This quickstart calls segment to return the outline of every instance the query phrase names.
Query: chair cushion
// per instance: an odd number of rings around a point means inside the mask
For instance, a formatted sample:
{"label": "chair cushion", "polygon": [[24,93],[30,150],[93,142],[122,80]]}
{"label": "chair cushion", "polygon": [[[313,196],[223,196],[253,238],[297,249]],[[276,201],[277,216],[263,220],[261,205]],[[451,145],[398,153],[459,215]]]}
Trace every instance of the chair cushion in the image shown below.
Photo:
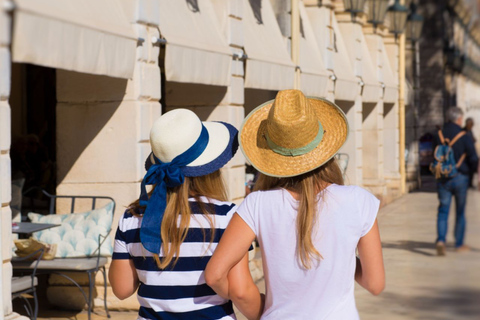
{"label": "chair cushion", "polygon": [[[92,270],[96,268],[97,264],[97,258],[68,258],[66,259],[44,260],[40,261],[37,267],[38,273],[40,270],[44,271],[48,270],[59,271],[70,271],[74,272],[79,271]],[[14,258],[12,260],[12,265],[14,270],[30,270],[34,268],[34,262],[30,261],[19,261]],[[101,267],[107,264],[108,260],[106,257],[100,257],[98,262],[98,266]]]}
{"label": "chair cushion", "polygon": [[[12,293],[16,293],[22,291],[32,288],[32,277],[30,276],[23,276],[21,277],[14,277],[12,278],[11,287],[11,291]],[[35,276],[34,281],[34,286],[38,286],[38,280]]]}
{"label": "chair cushion", "polygon": [[[60,224],[60,226],[33,233],[33,238],[49,244],[57,243],[57,250],[55,258],[76,258],[96,256],[98,247],[98,239],[99,235],[105,236],[110,234],[113,218],[113,211],[114,203],[112,201],[103,207],[82,213],[44,215],[31,212],[27,215],[31,221],[35,223],[45,223]],[[111,256],[113,250],[112,241],[110,235],[103,243],[100,250],[102,256]]]}

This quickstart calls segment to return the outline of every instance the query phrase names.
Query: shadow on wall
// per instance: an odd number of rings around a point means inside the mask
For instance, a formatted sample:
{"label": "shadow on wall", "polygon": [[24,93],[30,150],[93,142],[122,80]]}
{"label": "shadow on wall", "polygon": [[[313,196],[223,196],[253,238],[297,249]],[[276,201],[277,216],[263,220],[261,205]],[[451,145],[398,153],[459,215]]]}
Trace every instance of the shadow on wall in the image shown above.
{"label": "shadow on wall", "polygon": [[200,8],[198,2],[198,0],[186,0],[187,5],[192,12],[200,12]]}
{"label": "shadow on wall", "polygon": [[119,148],[111,148],[114,144],[119,142],[114,140],[114,132],[110,135],[111,139],[107,141],[109,132],[114,130],[107,124],[118,109],[125,96],[127,88],[127,80],[123,79],[80,73],[62,70],[57,70],[57,105],[56,109],[57,119],[57,144],[58,148],[57,157],[58,166],[57,177],[58,185],[62,182],[80,157],[92,143],[102,130],[106,136],[99,139],[92,148],[101,153],[98,158],[90,160],[94,162],[101,157],[105,163],[92,164],[89,168],[93,172],[97,170],[101,171],[108,161],[113,161],[116,155],[108,153]]}
{"label": "shadow on wall", "polygon": [[376,106],[376,103],[363,103],[362,106],[363,111],[362,114],[362,122],[365,122],[366,120],[369,116],[374,110]]}
{"label": "shadow on wall", "polygon": [[245,89],[245,102],[244,106],[245,110],[245,116],[246,116],[254,109],[267,101],[275,99],[276,95],[278,91],[273,91],[257,89]]}
{"label": "shadow on wall", "polygon": [[162,105],[168,109],[172,109],[176,107],[197,106],[217,106],[224,98],[227,92],[227,87],[187,83],[164,81],[165,86],[161,101]]}
{"label": "shadow on wall", "polygon": [[383,110],[384,119],[393,109],[395,104],[391,103],[384,103],[384,112]]}
{"label": "shadow on wall", "polygon": [[354,106],[356,104],[352,101],[336,100],[335,99],[334,103],[347,115]]}
{"label": "shadow on wall", "polygon": [[249,0],[249,3],[254,14],[257,24],[263,24],[262,11],[261,13],[262,4],[262,0]]}

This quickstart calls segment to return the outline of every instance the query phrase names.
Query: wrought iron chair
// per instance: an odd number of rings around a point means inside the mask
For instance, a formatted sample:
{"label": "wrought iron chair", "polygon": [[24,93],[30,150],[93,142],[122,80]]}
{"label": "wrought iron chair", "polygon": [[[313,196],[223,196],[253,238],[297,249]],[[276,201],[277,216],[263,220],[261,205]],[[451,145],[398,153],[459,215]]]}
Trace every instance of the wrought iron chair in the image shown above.
{"label": "wrought iron chair", "polygon": [[[107,239],[108,235],[103,236],[99,234],[98,243],[98,248],[90,257],[82,258],[68,258],[49,260],[50,261],[43,260],[38,267],[39,273],[56,274],[67,279],[79,289],[84,298],[87,305],[88,315],[88,320],[90,320],[93,309],[93,294],[95,282],[95,274],[99,271],[103,274],[104,284],[104,306],[108,319],[110,316],[107,305],[107,286],[106,265],[108,261],[107,257],[101,255],[100,248],[104,241]],[[44,190],[40,189],[48,200],[48,211],[50,215],[56,213],[57,200],[61,199],[65,201],[70,201],[70,213],[75,213],[76,199],[91,200],[91,210],[95,209],[98,202],[97,200],[105,200],[113,202],[113,212],[115,212],[115,202],[113,198],[105,196],[87,196],[65,195],[52,195]],[[78,282],[67,274],[72,273],[87,273],[89,286],[88,291],[84,290]],[[14,270],[25,270],[32,269],[33,265],[22,262],[13,264]],[[33,189],[29,189],[23,194],[28,194]]]}
{"label": "wrought iron chair", "polygon": [[[11,285],[12,297],[12,301],[18,298],[22,299],[25,303],[25,308],[27,313],[32,320],[36,320],[38,315],[38,300],[36,292],[36,287],[38,284],[38,280],[36,276],[37,267],[44,254],[44,247],[33,252],[26,256],[22,257],[16,257],[14,261],[18,261],[35,260],[32,264],[32,270],[30,274],[21,276],[16,276],[12,277]],[[33,311],[28,299],[24,295],[30,293],[33,295],[34,301],[34,307]]]}

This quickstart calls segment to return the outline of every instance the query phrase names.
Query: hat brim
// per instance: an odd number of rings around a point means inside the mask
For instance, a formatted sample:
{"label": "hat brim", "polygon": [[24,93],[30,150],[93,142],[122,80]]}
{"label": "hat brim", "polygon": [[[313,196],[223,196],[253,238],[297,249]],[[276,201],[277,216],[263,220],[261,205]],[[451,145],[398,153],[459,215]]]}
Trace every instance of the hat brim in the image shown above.
{"label": "hat brim", "polygon": [[[223,138],[209,132],[209,141],[207,147],[211,154],[208,156],[214,160],[194,166],[188,165],[181,169],[184,176],[193,177],[206,175],[214,172],[220,169],[231,160],[238,150],[238,130],[230,124],[218,121],[219,122],[203,122],[207,129],[215,125],[224,126],[228,132],[228,141],[225,145],[224,141],[219,141]],[[152,152],[147,158],[145,162],[145,168],[147,172],[151,165],[156,163]]]}
{"label": "hat brim", "polygon": [[345,115],[341,109],[333,103],[325,99],[314,97],[307,97],[316,114],[318,121],[322,124],[324,131],[324,135],[320,143],[311,151],[305,154],[297,156],[285,156],[277,153],[271,150],[268,145],[265,137],[266,129],[266,123],[269,112],[275,100],[268,101],[255,109],[247,116],[242,125],[239,138],[240,147],[246,158],[258,171],[266,175],[276,177],[290,177],[309,172],[321,166],[331,159],[338,151],[347,139],[349,130],[348,123]]}
{"label": "hat brim", "polygon": [[[204,124],[210,132],[210,127],[216,125],[221,126],[225,126],[228,131],[228,144],[221,143],[222,137],[214,134],[209,135],[209,141],[207,149],[212,149],[212,160],[206,163],[194,166],[188,165],[182,168],[182,171],[185,176],[192,177],[206,175],[214,172],[220,169],[232,159],[238,149],[238,130],[230,124],[218,121],[219,122],[204,122]],[[206,125],[210,123],[210,126]]]}

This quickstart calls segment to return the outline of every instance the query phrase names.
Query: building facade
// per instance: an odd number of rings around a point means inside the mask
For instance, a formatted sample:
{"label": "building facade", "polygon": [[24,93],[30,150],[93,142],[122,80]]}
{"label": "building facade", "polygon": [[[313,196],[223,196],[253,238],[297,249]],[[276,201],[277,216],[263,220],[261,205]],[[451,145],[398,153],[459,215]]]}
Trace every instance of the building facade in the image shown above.
{"label": "building facade", "polygon": [[[56,194],[113,196],[117,204],[113,225],[114,229],[125,207],[137,198],[144,173],[144,161],[150,152],[149,131],[153,121],[162,113],[179,107],[192,109],[203,120],[219,120],[232,123],[238,128],[247,114],[261,103],[274,98],[278,90],[297,88],[312,96],[319,96],[334,101],[346,114],[350,127],[349,139],[339,152],[348,157],[346,183],[364,186],[386,203],[402,194],[400,131],[401,105],[412,100],[402,93],[400,40],[389,34],[385,24],[373,28],[363,12],[352,19],[340,0],[228,0],[138,0],[134,1],[110,0],[100,3],[62,5],[56,0],[44,1],[42,7],[34,0],[0,0],[0,180],[2,261],[0,305],[6,317],[15,318],[11,302],[12,250],[11,221],[20,217],[12,213],[13,194],[18,190],[17,153],[22,142],[31,140],[43,146],[43,159],[50,173],[35,182]],[[245,160],[240,151],[222,171],[227,182],[229,197],[239,203],[245,195]],[[60,306],[83,308],[83,298],[75,286],[66,286],[63,280],[51,276],[47,292],[50,301]],[[135,297],[121,303],[108,291],[109,308],[137,308]],[[103,288],[98,286],[95,304],[102,305]]]}
{"label": "building facade", "polygon": [[471,117],[474,121],[473,134],[477,138],[476,151],[480,150],[478,139],[480,135],[480,31],[480,4],[477,0],[449,1],[438,1],[420,0],[418,4],[418,10],[424,18],[424,25],[421,39],[416,43],[407,43],[406,73],[407,79],[412,85],[414,103],[411,108],[407,109],[406,138],[407,148],[412,151],[412,156],[417,149],[420,155],[409,157],[407,164],[407,178],[412,182],[411,187],[416,185],[420,174],[428,174],[427,167],[432,158],[431,140],[433,136],[445,121],[445,111],[452,106],[459,106],[465,113],[464,119]]}

